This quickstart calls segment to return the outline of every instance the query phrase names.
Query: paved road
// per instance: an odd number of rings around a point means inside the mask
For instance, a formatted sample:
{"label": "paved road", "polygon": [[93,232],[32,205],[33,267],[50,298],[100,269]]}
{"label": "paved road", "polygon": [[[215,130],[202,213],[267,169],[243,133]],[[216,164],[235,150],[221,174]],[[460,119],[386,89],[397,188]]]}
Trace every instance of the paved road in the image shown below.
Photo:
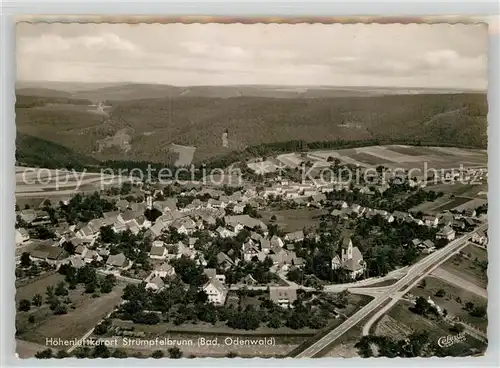
{"label": "paved road", "polygon": [[453,284],[461,288],[469,291],[477,295],[487,299],[487,290],[476,285],[464,279],[459,276],[449,272],[441,268],[436,268],[431,274],[431,276],[441,279],[451,284]]}
{"label": "paved road", "polygon": [[391,298],[390,304],[394,304],[405,294],[407,289],[410,289],[437,266],[456,252],[471,238],[473,233],[478,230],[483,230],[487,228],[487,224],[482,224],[473,231],[451,242],[443,248],[429,255],[410,267],[407,274],[393,285],[384,287],[387,292],[381,293],[365,306],[349,318],[343,323],[314,344],[296,356],[298,358],[313,357],[330,344],[378,308],[385,302]]}

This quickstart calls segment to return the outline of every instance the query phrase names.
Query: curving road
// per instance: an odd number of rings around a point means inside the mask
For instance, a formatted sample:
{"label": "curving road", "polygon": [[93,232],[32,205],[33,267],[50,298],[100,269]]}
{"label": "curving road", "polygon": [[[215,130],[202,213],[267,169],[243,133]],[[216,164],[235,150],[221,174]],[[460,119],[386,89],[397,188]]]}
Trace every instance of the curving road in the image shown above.
{"label": "curving road", "polygon": [[295,357],[299,358],[313,357],[370,314],[389,300],[391,301],[375,314],[364,327],[363,332],[369,331],[370,327],[375,321],[395,304],[402,296],[442,263],[466,245],[466,243],[476,231],[486,229],[489,224],[486,223],[479,226],[474,230],[451,242],[441,249],[429,255],[410,267],[407,274],[394,284],[389,286],[374,288],[378,290],[378,295],[370,302],[340,325],[314,344],[303,351]]}

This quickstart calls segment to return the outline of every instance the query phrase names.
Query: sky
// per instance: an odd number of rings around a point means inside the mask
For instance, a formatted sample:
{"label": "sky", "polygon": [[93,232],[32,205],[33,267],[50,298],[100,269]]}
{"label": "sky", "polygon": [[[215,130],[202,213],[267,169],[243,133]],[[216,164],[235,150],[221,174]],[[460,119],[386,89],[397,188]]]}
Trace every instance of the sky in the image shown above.
{"label": "sky", "polygon": [[16,32],[17,76],[18,81],[107,82],[157,83],[183,86],[196,85],[329,85],[334,86],[413,87],[467,89],[487,89],[488,27],[483,24],[408,24],[335,24],[331,25],[315,24],[188,24],[106,24],[18,23]]}

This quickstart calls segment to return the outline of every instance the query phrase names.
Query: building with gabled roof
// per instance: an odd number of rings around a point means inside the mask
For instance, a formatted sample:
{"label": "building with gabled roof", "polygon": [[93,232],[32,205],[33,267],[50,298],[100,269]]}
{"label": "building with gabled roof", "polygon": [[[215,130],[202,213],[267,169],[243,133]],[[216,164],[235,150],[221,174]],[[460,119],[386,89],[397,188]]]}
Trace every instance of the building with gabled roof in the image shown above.
{"label": "building with gabled roof", "polygon": [[224,305],[226,298],[228,289],[215,277],[209,279],[209,281],[204,285],[203,285],[202,289],[206,294],[208,298],[208,302],[209,302],[215,305]]}
{"label": "building with gabled roof", "polygon": [[283,308],[292,308],[294,303],[297,299],[297,291],[295,288],[287,287],[269,287],[269,299],[279,306]]}

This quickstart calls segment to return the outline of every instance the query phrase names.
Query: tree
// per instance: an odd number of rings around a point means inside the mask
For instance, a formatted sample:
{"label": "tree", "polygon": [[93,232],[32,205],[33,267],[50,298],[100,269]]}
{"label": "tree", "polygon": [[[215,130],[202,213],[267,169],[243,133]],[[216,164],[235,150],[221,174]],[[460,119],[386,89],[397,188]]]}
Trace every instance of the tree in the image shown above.
{"label": "tree", "polygon": [[21,265],[23,268],[27,268],[31,266],[32,260],[31,262],[30,254],[27,252],[23,252],[20,259],[21,263]]}
{"label": "tree", "polygon": [[55,357],[58,359],[61,359],[66,358],[70,356],[71,355],[64,350],[59,350],[56,355]]}
{"label": "tree", "polygon": [[416,301],[415,306],[413,309],[415,313],[425,316],[428,312],[430,308],[430,305],[425,298],[421,297],[417,297]]}
{"label": "tree", "polygon": [[111,356],[110,352],[108,348],[105,344],[99,343],[94,348],[92,352],[92,357],[95,358],[108,358]]}
{"label": "tree", "polygon": [[168,349],[169,357],[172,359],[177,359],[182,358],[183,354],[183,353],[179,348],[175,346],[175,347],[170,348]]}
{"label": "tree", "polygon": [[122,359],[123,358],[127,358],[127,356],[126,352],[121,349],[115,349],[112,354],[111,356],[114,358],[118,358]]}
{"label": "tree", "polygon": [[471,316],[481,318],[485,316],[487,312],[487,310],[485,306],[476,306],[476,307],[472,309],[469,313]]}
{"label": "tree", "polygon": [[32,304],[37,307],[40,307],[42,305],[43,301],[43,299],[41,295],[39,294],[35,294],[32,299]]}
{"label": "tree", "polygon": [[30,315],[28,319],[28,322],[32,324],[33,323],[35,322],[35,317],[32,315]]}
{"label": "tree", "polygon": [[57,296],[64,296],[68,295],[68,291],[65,287],[65,285],[64,281],[62,281],[58,283],[54,291],[54,294]]}
{"label": "tree", "polygon": [[53,297],[54,295],[54,287],[52,285],[48,285],[50,286],[47,286],[46,291],[46,295],[47,299],[49,299]]}
{"label": "tree", "polygon": [[426,281],[424,278],[419,284],[419,288],[424,289],[425,289],[426,285]]}
{"label": "tree", "polygon": [[29,311],[31,307],[31,303],[30,301],[26,299],[21,299],[23,300],[20,300],[18,308],[19,311],[23,311],[25,312]]}
{"label": "tree", "polygon": [[436,297],[444,297],[446,294],[445,290],[443,289],[439,289],[435,294]]}
{"label": "tree", "polygon": [[152,358],[159,359],[164,357],[165,355],[164,351],[160,350],[155,350],[151,355]]}
{"label": "tree", "polygon": [[40,351],[35,354],[35,358],[40,359],[48,359],[53,358],[53,352],[51,348]]}
{"label": "tree", "polygon": [[465,309],[470,312],[471,311],[472,311],[474,307],[474,303],[469,301],[468,301],[466,302],[465,303]]}
{"label": "tree", "polygon": [[63,304],[60,303],[56,305],[54,309],[54,314],[57,315],[62,315],[67,314],[67,307]]}

